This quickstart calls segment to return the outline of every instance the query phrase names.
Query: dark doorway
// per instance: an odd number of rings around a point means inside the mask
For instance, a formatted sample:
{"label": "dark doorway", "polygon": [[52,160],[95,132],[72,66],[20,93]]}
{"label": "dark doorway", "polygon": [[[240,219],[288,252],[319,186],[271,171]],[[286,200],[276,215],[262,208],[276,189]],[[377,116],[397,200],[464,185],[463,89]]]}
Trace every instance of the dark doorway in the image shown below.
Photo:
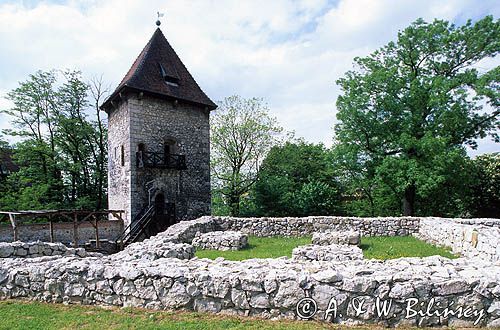
{"label": "dark doorway", "polygon": [[160,193],[156,195],[154,202],[154,210],[155,210],[153,222],[149,225],[149,231],[150,237],[164,231],[171,225],[175,223],[175,203],[165,203],[165,197],[163,193]]}
{"label": "dark doorway", "polygon": [[165,214],[165,197],[162,193],[158,193],[160,194],[157,194],[154,201],[155,217],[154,221],[151,227],[152,227],[154,233],[153,235],[158,233],[166,229],[168,226],[167,220]]}

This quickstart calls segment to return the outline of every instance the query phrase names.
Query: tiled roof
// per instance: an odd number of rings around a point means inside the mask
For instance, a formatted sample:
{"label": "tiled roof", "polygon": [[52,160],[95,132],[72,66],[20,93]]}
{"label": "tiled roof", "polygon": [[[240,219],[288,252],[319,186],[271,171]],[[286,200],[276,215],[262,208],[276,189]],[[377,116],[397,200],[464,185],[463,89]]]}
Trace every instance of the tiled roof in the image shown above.
{"label": "tiled roof", "polygon": [[153,35],[133,64],[113,94],[106,100],[102,106],[103,109],[107,109],[112,101],[123,91],[127,89],[149,93],[157,96],[170,98],[197,104],[208,107],[211,111],[217,107],[201,89],[186,68],[159,28],[157,28]]}

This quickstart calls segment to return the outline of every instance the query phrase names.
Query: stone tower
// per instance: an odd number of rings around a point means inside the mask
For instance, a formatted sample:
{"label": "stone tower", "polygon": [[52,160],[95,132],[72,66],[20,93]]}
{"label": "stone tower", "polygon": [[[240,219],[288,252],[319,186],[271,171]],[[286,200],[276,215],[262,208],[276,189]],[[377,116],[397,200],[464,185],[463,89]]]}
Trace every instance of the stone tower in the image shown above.
{"label": "stone tower", "polygon": [[138,221],[145,212],[154,210],[154,221],[150,224],[149,235],[154,234],[181,220],[192,219],[210,213],[210,173],[209,164],[210,158],[209,113],[217,107],[201,89],[188,71],[158,27],[119,85],[101,107],[108,115],[108,145],[109,149],[108,192],[109,208],[125,210],[125,226]]}

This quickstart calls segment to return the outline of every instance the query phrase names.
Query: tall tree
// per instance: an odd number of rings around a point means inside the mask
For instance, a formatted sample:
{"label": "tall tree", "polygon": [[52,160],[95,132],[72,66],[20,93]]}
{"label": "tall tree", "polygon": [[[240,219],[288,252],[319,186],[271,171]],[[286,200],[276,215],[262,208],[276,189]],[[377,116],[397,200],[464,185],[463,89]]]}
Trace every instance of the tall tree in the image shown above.
{"label": "tall tree", "polygon": [[[4,112],[11,116],[14,129],[7,130],[7,134],[20,136],[22,140],[15,145],[14,157],[21,169],[9,177],[4,187],[5,193],[0,196],[0,207],[12,209],[28,209],[72,207],[99,208],[105,207],[106,173],[106,129],[99,113],[95,114],[98,104],[102,100],[105,90],[98,81],[94,82],[91,88],[82,78],[79,71],[49,72],[38,71],[12,91],[8,95],[14,106]],[[88,98],[92,93],[92,101]]]}
{"label": "tall tree", "polygon": [[468,21],[464,26],[456,26],[440,19],[427,24],[421,18],[399,33],[397,42],[391,42],[367,57],[355,59],[356,70],[347,72],[337,83],[343,91],[337,100],[337,117],[339,121],[335,128],[337,138],[342,145],[347,145],[359,164],[369,164],[373,169],[373,176],[388,186],[402,201],[402,210],[405,215],[414,215],[418,198],[424,198],[428,187],[446,178],[446,168],[453,166],[453,161],[464,149],[465,144],[476,148],[476,138],[491,134],[498,142],[498,131],[494,130],[500,127],[498,91],[500,67],[485,72],[473,66],[480,61],[497,55],[500,49],[500,23],[489,16],[474,23]]}
{"label": "tall tree", "polygon": [[262,164],[259,177],[254,187],[255,203],[259,216],[295,216],[318,215],[338,215],[342,213],[340,202],[341,192],[331,158],[331,152],[321,144],[313,144],[307,143],[302,140],[287,142],[283,145],[273,147]]}
{"label": "tall tree", "polygon": [[212,162],[211,166],[214,182],[213,186],[225,197],[225,201],[229,206],[231,216],[239,216],[240,202],[241,196],[248,192],[257,179],[260,165],[270,148],[277,144],[282,130],[276,123],[276,119],[269,116],[269,110],[262,100],[257,98],[246,99],[235,95],[226,98],[219,104],[219,108],[211,119],[211,156]]}

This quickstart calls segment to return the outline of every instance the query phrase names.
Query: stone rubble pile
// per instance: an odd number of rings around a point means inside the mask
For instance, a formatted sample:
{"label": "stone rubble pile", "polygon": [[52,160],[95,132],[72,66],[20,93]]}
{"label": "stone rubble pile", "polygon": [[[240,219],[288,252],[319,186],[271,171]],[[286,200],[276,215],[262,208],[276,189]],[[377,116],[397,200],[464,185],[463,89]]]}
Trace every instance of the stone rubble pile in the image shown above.
{"label": "stone rubble pile", "polygon": [[244,248],[248,245],[248,239],[247,235],[241,233],[236,231],[215,231],[202,234],[198,232],[192,242],[193,246],[198,249],[206,249],[226,251],[231,250],[240,250]]}
{"label": "stone rubble pile", "polygon": [[120,260],[132,260],[136,259],[151,260],[162,258],[190,259],[194,257],[195,250],[193,246],[185,243],[177,243],[167,242],[160,244],[157,243],[154,237],[141,242],[133,243],[124,250],[109,256],[111,259]]}
{"label": "stone rubble pile", "polygon": [[191,244],[192,240],[193,240],[197,233],[204,233],[216,231],[221,230],[219,226],[213,218],[209,216],[205,216],[195,220],[187,221],[182,221],[171,226],[165,231],[157,235],[159,241],[164,242],[184,243]]}
{"label": "stone rubble pile", "polygon": [[321,245],[309,244],[311,245],[300,246],[293,249],[292,254],[292,258],[295,260],[301,260],[310,261],[314,260],[319,261],[338,261],[355,260],[359,260],[363,259],[363,255],[362,250],[358,247],[354,245],[341,245],[337,244],[325,245]]}
{"label": "stone rubble pile", "polygon": [[86,257],[90,255],[99,255],[101,254],[87,252],[82,248],[71,248],[67,247],[61,243],[54,243],[35,241],[37,242],[23,242],[17,241],[12,243],[0,242],[0,258],[35,258],[45,256],[69,256]]}
{"label": "stone rubble pile", "polygon": [[319,232],[313,233],[312,240],[312,244],[319,245],[329,245],[333,244],[346,245],[355,245],[360,246],[360,236],[359,232],[353,231],[328,231],[326,232]]}

